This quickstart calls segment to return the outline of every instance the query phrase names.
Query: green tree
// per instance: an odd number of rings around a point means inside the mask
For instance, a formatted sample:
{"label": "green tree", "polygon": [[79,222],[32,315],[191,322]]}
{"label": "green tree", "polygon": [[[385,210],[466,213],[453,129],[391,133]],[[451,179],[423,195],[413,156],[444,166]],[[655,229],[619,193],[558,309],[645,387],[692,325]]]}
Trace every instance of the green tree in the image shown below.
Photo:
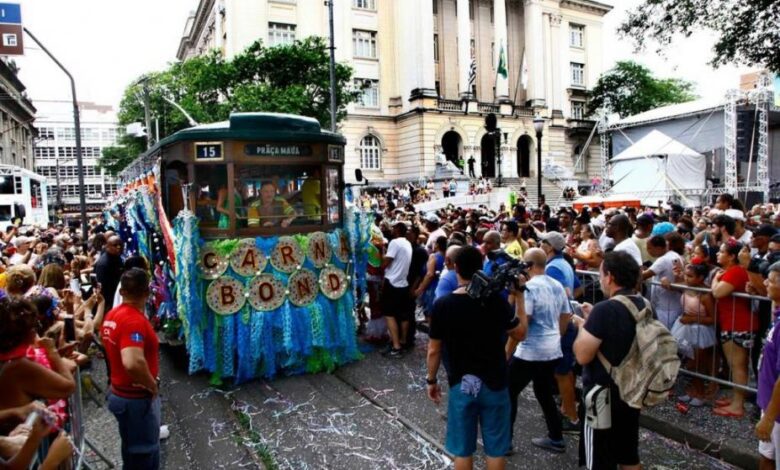
{"label": "green tree", "polygon": [[715,66],[731,63],[752,66],[765,67],[775,72],[780,72],[780,3],[776,0],[645,0],[630,12],[619,28],[619,32],[634,41],[637,50],[641,50],[651,43],[657,43],[659,52],[671,44],[677,35],[689,36],[695,31],[705,29],[715,33],[717,37],[710,63]]}
{"label": "green tree", "polygon": [[676,78],[664,79],[655,78],[649,69],[632,61],[619,61],[613,68],[601,75],[595,87],[589,92],[588,109],[588,114],[592,114],[603,107],[608,113],[617,113],[623,117],[640,113],[661,106],[693,100],[697,97],[692,93],[693,83]]}
{"label": "green tree", "polygon": [[[296,114],[316,118],[324,128],[330,128],[329,50],[321,37],[310,37],[293,43],[269,48],[257,41],[240,54],[227,61],[217,51],[170,65],[166,70],[147,74],[134,82],[125,90],[118,114],[119,124],[124,126],[134,122],[144,122],[143,94],[145,85],[148,91],[152,118],[158,125],[152,124],[153,132],[158,126],[161,138],[190,126],[187,117],[167,100],[173,101],[183,108],[193,119],[202,124],[226,120],[232,112],[264,111]],[[113,173],[119,172],[146,148],[145,139],[124,134],[118,146],[104,149],[100,165]],[[353,85],[352,68],[343,64],[336,64],[337,122],[346,117],[346,106],[359,98],[362,90]]]}

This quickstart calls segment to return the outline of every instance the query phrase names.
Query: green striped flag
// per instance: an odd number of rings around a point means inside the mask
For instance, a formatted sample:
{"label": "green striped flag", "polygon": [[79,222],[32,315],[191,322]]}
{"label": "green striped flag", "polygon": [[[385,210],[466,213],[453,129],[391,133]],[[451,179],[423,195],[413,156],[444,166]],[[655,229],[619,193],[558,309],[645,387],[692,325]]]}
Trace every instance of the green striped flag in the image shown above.
{"label": "green striped flag", "polygon": [[498,66],[497,67],[497,74],[501,75],[504,79],[508,79],[508,74],[506,64],[506,60],[504,48],[502,42],[500,49]]}

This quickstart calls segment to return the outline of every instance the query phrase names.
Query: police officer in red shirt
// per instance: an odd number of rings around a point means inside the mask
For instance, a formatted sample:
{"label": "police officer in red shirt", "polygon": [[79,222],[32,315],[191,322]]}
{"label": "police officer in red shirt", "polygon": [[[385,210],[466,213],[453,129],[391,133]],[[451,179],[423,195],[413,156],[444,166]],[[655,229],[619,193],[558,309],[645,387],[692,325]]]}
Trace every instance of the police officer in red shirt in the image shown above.
{"label": "police officer in red shirt", "polygon": [[158,339],[151,324],[144,314],[145,305],[150,293],[148,276],[145,270],[134,268],[123,273],[120,282],[120,293],[124,301],[108,313],[102,325],[102,338],[110,371],[111,390],[108,400],[108,408],[116,416],[119,426],[124,470],[155,470],[159,468],[159,458],[160,400],[158,395],[159,351]]}

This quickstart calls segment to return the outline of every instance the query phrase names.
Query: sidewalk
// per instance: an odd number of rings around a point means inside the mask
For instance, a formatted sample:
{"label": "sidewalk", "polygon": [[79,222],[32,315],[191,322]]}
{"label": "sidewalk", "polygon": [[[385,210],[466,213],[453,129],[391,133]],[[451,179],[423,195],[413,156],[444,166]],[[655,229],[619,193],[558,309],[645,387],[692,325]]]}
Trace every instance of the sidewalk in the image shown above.
{"label": "sidewalk", "polygon": [[[744,417],[740,419],[726,418],[714,415],[711,406],[692,407],[684,414],[676,409],[676,399],[670,399],[668,402],[643,412],[640,421],[642,426],[669,438],[701,451],[741,468],[758,468],[759,456],[757,449],[758,441],[753,431],[757,421],[754,417],[755,404],[747,403]],[[682,393],[682,380],[678,384],[678,393]],[[722,396],[727,392],[721,391]]]}

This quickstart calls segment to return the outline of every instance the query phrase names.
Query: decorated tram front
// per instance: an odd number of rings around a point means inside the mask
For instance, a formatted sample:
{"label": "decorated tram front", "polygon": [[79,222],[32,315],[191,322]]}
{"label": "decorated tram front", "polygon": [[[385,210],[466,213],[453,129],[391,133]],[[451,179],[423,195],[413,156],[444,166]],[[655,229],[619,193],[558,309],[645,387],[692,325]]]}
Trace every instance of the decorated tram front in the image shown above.
{"label": "decorated tram front", "polygon": [[124,240],[126,256],[141,254],[153,263],[153,297],[149,303],[167,336],[184,340],[188,351],[190,372],[209,371],[216,382],[229,377],[239,382],[258,377],[325,371],[358,358],[353,311],[357,292],[363,292],[369,217],[345,208],[343,171],[344,137],[320,129],[318,121],[305,117],[263,113],[233,113],[229,121],[185,129],[159,142],[122,173],[123,187],[107,214]]}

